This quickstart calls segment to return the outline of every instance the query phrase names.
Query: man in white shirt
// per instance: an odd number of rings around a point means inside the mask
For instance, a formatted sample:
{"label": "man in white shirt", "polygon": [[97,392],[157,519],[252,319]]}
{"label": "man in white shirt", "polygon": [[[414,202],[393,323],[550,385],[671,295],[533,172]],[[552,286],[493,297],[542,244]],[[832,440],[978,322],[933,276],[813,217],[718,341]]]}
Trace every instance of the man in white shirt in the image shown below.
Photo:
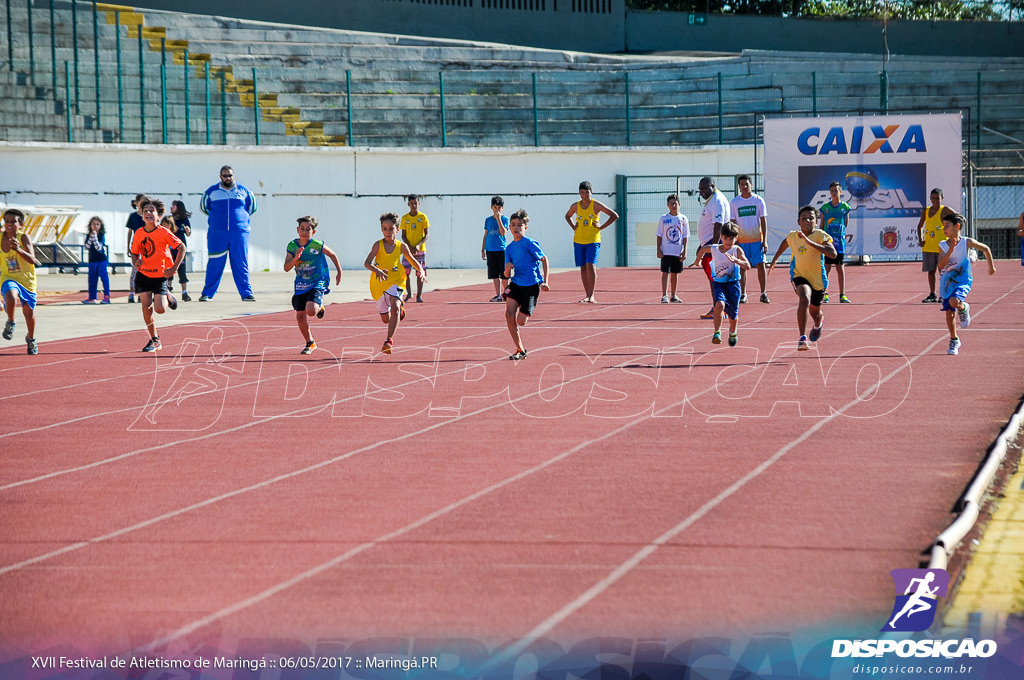
{"label": "man in white shirt", "polygon": [[[698,222],[697,231],[699,246],[709,246],[719,243],[722,225],[729,220],[730,208],[729,203],[725,196],[717,189],[713,178],[705,176],[699,181],[699,195],[706,201]],[[713,319],[714,298],[712,282],[711,255],[708,251],[701,260],[701,265],[704,270],[709,282],[709,291],[711,295],[711,310],[701,315],[700,319]]]}
{"label": "man in white shirt", "polygon": [[[752,192],[751,176],[743,174],[737,178],[740,195],[733,198],[730,204],[730,219],[738,225],[740,232],[737,243],[744,252],[752,267],[756,267],[760,289],[760,301],[765,304],[770,302],[766,292],[766,272],[764,258],[767,251],[766,236],[766,205],[762,197]],[[741,292],[740,303],[747,303],[746,287],[747,281],[747,271],[743,270],[741,276]]]}

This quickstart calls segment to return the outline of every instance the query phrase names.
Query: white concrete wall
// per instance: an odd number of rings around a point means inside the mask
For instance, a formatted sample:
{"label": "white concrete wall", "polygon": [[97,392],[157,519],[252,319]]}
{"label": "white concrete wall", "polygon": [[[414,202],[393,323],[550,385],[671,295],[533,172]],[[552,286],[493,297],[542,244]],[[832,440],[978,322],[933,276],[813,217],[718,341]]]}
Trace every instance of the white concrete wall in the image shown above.
{"label": "white concrete wall", "polygon": [[[205,216],[197,210],[198,198],[207,187],[218,181],[218,169],[225,164],[233,166],[237,180],[258,195],[259,210],[251,222],[250,269],[281,269],[287,241],[295,237],[295,218],[309,213],[320,218],[319,236],[338,253],[344,269],[360,268],[373,241],[380,237],[378,216],[386,211],[407,212],[403,195],[414,192],[425,196],[420,208],[432,222],[427,251],[428,267],[469,268],[482,266],[479,250],[491,195],[503,195],[507,214],[522,207],[530,213],[530,236],[540,241],[554,267],[573,267],[571,231],[562,219],[584,178],[592,182],[596,198],[615,208],[615,175],[706,175],[725,177],[754,170],[751,147],[710,147],[702,149],[400,149],[227,147],[0,143],[0,204],[80,206],[81,214],[74,227],[83,234],[90,215],[99,214],[106,223],[111,252],[125,252],[127,231],[123,228],[135,193],[143,192],[166,202],[181,198],[193,213],[194,232],[190,244],[195,270],[205,269]],[[599,266],[615,265],[615,227],[604,233]]]}

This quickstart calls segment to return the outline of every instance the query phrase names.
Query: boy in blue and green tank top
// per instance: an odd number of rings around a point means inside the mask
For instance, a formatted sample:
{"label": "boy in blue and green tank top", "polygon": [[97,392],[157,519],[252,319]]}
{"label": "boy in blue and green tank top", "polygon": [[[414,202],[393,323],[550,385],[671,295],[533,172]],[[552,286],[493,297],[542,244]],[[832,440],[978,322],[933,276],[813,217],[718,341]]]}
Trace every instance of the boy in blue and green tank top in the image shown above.
{"label": "boy in blue and green tank top", "polygon": [[311,354],[316,348],[316,344],[311,335],[308,318],[312,317],[323,318],[325,314],[323,296],[329,293],[330,271],[327,258],[334,262],[336,270],[335,285],[340,285],[342,270],[336,254],[320,240],[313,239],[318,223],[317,217],[305,216],[297,219],[297,228],[298,238],[293,240],[288,244],[284,267],[285,272],[295,269],[296,275],[292,303],[298,327],[306,343],[300,354],[306,355]]}

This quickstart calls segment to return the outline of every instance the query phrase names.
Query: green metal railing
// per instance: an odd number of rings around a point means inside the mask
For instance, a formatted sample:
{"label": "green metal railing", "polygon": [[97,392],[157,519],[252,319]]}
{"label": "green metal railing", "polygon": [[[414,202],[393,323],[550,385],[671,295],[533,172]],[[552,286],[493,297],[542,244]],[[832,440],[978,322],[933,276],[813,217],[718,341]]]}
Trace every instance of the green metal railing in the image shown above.
{"label": "green metal railing", "polygon": [[[305,87],[306,70],[252,67],[252,108],[246,114],[248,88],[234,83],[230,73],[203,60],[138,25],[120,25],[127,12],[113,12],[113,25],[102,22],[96,0],[89,0],[90,17],[73,1],[69,9],[55,9],[55,3],[5,0],[8,69],[18,74],[18,83],[36,85],[49,71],[50,91],[37,87],[32,96],[51,98],[66,110],[69,139],[74,126],[78,141],[149,142],[159,126],[160,143],[229,143],[282,144],[296,141],[284,136],[285,123],[267,126],[270,114],[260,97],[292,98],[301,104],[303,121],[323,122],[324,134],[368,146],[674,146],[753,143],[756,137],[755,116],[811,111],[811,115],[869,114],[898,110],[960,107],[974,110],[974,148],[995,144],[993,136],[983,137],[982,117],[992,128],[1000,128],[993,101],[1024,100],[1024,74],[1021,70],[972,72],[951,90],[949,72],[843,72],[841,84],[831,73],[819,79],[819,71],[744,75],[703,70],[700,78],[684,67],[648,67],[625,70],[459,70],[408,72],[389,80],[370,70],[345,70],[345,81]],[[934,81],[936,94],[931,100],[910,88]],[[168,51],[181,61],[181,70],[169,68]],[[79,21],[93,38],[80,43]],[[193,122],[205,129],[205,135],[192,135]],[[311,77],[330,78],[330,70],[321,70]],[[159,63],[150,55],[159,44]],[[62,61],[65,69],[62,84],[58,75]],[[202,102],[194,95],[202,82]],[[159,122],[154,106],[159,91]],[[346,105],[338,109],[343,88]],[[57,60],[60,47],[68,58]],[[123,42],[136,37],[135,47]]]}

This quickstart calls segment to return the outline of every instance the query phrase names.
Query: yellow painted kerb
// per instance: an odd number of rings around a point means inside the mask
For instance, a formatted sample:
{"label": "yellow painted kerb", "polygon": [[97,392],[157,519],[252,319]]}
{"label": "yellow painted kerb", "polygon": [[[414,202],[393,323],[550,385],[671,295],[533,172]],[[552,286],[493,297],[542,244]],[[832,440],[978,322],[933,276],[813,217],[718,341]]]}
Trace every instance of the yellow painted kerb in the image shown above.
{"label": "yellow painted kerb", "polygon": [[953,603],[947,611],[944,624],[949,627],[965,630],[971,618],[985,636],[1000,635],[1005,629],[1007,615],[1024,613],[1024,487],[1024,466],[1019,466],[1006,488],[975,552],[965,570],[964,577]]}

